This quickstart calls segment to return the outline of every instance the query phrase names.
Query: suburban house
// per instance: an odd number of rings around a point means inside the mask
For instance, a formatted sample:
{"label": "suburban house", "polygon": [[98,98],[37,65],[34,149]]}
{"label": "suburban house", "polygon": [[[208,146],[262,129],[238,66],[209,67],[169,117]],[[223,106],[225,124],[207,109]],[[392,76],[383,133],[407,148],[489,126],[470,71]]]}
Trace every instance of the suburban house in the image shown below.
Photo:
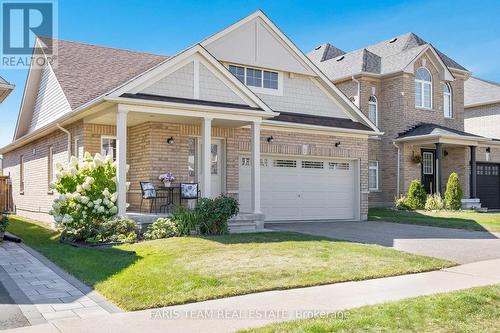
{"label": "suburban house", "polygon": [[[48,186],[54,178],[55,162],[66,163],[71,155],[81,158],[85,151],[110,155],[117,160],[119,214],[140,213],[141,190],[138,182],[147,181],[161,185],[157,176],[170,170],[176,177],[175,181],[200,183],[202,197],[212,197],[224,193],[240,201],[240,219],[257,229],[263,227],[263,221],[336,219],[343,220],[363,220],[367,218],[368,202],[369,144],[389,141],[373,139],[382,134],[373,122],[350,101],[315,64],[296,47],[260,10],[171,57],[39,37],[36,42],[35,57],[45,57],[45,53],[57,49],[55,63],[30,69],[13,141],[0,150],[4,157],[4,173],[11,178],[17,214],[51,222],[49,213],[55,194]],[[480,141],[460,134],[462,145],[450,147],[450,159],[466,162],[465,148]],[[454,85],[460,86],[469,72],[457,70],[457,80],[443,64],[439,73]],[[462,103],[457,100],[457,128],[461,128]],[[431,49],[426,54],[437,66],[441,64]],[[386,180],[381,179],[380,189],[386,189]],[[390,130],[381,116],[379,124]],[[126,188],[127,180],[132,185],[129,192]]]}
{"label": "suburban house", "polygon": [[472,77],[465,82],[465,130],[470,133],[487,137],[493,138],[493,141],[484,145],[479,148],[479,159],[482,163],[478,164],[478,186],[480,186],[480,193],[478,193],[484,206],[494,208],[500,208],[500,84]]}
{"label": "suburban house", "polygon": [[0,103],[4,101],[13,90],[14,89],[14,85],[13,85],[8,82],[3,78],[0,75]]}
{"label": "suburban house", "polygon": [[[500,162],[500,155],[486,153],[494,143],[491,139],[493,132],[481,133],[464,128],[465,111],[464,106],[464,84],[472,74],[465,68],[414,33],[409,33],[354,51],[346,52],[330,44],[321,44],[307,55],[349,99],[379,128],[383,135],[369,137],[369,206],[390,206],[396,197],[404,193],[413,179],[420,179],[428,193],[443,192],[450,172],[457,172],[465,195],[463,202],[465,207],[479,207],[478,198],[483,202],[483,207],[498,208],[499,204],[491,202],[488,198],[490,190],[483,172],[484,162]],[[492,127],[498,129],[498,123],[491,123]]]}

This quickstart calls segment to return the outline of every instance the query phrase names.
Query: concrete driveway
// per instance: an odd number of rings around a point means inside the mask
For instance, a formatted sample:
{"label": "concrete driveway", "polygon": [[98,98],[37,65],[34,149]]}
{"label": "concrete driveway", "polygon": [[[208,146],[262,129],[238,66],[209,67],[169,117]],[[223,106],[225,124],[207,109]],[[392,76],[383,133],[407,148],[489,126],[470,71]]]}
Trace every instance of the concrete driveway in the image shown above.
{"label": "concrete driveway", "polygon": [[448,260],[459,263],[467,263],[500,258],[500,233],[469,231],[456,229],[420,226],[385,222],[349,222],[333,221],[331,222],[305,222],[283,223],[266,223],[265,228],[282,231],[290,231],[327,237],[334,239],[345,240],[363,243],[376,244],[420,255],[430,256]]}

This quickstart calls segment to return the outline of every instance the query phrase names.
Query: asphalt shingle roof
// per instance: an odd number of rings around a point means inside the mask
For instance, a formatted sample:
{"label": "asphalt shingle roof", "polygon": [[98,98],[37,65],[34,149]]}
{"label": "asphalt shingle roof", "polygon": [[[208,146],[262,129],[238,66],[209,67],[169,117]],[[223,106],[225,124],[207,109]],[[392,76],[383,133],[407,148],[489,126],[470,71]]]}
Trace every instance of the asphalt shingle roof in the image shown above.
{"label": "asphalt shingle roof", "polygon": [[[153,67],[168,59],[168,56],[157,55],[121,49],[93,45],[56,39],[57,45],[57,55],[55,59],[53,70],[73,110],[74,109],[104,94]],[[53,39],[38,37],[48,48],[52,48]]]}
{"label": "asphalt shingle roof", "polygon": [[[334,50],[340,50],[330,44],[323,44],[307,54],[310,59],[332,80],[354,75],[362,71],[378,74],[385,74],[400,70],[404,68],[421,52],[430,44],[425,41],[414,33],[408,33],[393,38],[361,49],[346,53],[331,52]],[[466,70],[464,67],[438,50],[434,48],[446,66],[462,70]]]}
{"label": "asphalt shingle roof", "polygon": [[428,135],[450,135],[459,137],[463,136],[472,137],[476,137],[481,138],[481,136],[446,127],[444,126],[428,123],[422,123],[415,126],[404,132],[400,133],[397,138],[400,139],[404,138],[421,136]]}
{"label": "asphalt shingle roof", "polygon": [[500,84],[493,82],[473,77],[471,77],[465,81],[464,88],[464,106],[479,104],[500,103]]}

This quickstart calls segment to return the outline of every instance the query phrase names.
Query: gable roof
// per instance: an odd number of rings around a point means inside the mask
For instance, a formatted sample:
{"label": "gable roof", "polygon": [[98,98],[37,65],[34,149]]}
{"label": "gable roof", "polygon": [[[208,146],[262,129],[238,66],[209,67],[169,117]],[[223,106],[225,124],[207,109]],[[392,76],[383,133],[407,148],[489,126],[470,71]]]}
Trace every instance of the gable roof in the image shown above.
{"label": "gable roof", "polygon": [[398,134],[397,139],[401,139],[406,138],[424,136],[450,136],[467,137],[471,137],[484,138],[480,136],[462,131],[439,125],[430,123],[421,123],[411,128],[404,132]]}
{"label": "gable roof", "polygon": [[470,107],[496,103],[500,103],[500,84],[495,82],[485,80],[474,77],[470,77],[464,84],[464,107]]}
{"label": "gable roof", "polygon": [[308,57],[312,60],[328,75],[331,80],[347,77],[364,72],[383,75],[403,70],[423,52],[430,48],[435,52],[438,60],[446,67],[466,71],[468,70],[432,46],[414,33],[407,33],[388,40],[353,51],[346,53],[334,52],[339,49],[329,44],[323,44],[308,53]]}
{"label": "gable roof", "polygon": [[0,75],[0,103],[11,93],[15,86],[11,84],[3,78]]}
{"label": "gable roof", "polygon": [[57,45],[57,55],[54,59],[55,63],[53,70],[68,101],[73,110],[117,87],[142,73],[166,60],[168,56],[157,55],[140,52],[62,40],[55,40],[43,37],[38,38],[47,48],[51,48],[55,41]]}

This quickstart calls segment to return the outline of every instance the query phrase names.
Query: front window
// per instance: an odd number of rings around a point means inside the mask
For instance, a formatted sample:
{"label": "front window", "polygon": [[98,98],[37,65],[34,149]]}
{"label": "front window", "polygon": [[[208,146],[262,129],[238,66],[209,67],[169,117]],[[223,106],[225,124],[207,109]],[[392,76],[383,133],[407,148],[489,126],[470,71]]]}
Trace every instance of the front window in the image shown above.
{"label": "front window", "polygon": [[434,168],[434,157],[432,152],[424,152],[423,155],[423,174],[428,175],[433,175],[434,173],[433,166]]}
{"label": "front window", "polygon": [[415,80],[415,103],[416,107],[431,109],[432,107],[432,77],[429,71],[426,68],[422,67],[416,71]]}
{"label": "front window", "polygon": [[101,155],[106,156],[111,156],[112,160],[115,161],[116,159],[116,137],[108,137],[105,136],[101,137]]}
{"label": "front window", "polygon": [[280,89],[279,76],[278,72],[269,71],[260,69],[245,67],[241,66],[229,65],[229,71],[241,82],[246,85],[250,87],[256,88],[260,92],[272,92],[276,93]]}
{"label": "front window", "polygon": [[379,182],[378,165],[378,161],[369,161],[369,190],[371,191],[375,191],[379,190]]}
{"label": "front window", "polygon": [[452,92],[449,83],[444,83],[443,86],[443,99],[444,97],[443,103],[444,117],[448,118],[452,118]]}
{"label": "front window", "polygon": [[369,99],[368,116],[371,122],[372,121],[377,127],[378,125],[378,109],[377,98],[373,95],[369,97]]}

